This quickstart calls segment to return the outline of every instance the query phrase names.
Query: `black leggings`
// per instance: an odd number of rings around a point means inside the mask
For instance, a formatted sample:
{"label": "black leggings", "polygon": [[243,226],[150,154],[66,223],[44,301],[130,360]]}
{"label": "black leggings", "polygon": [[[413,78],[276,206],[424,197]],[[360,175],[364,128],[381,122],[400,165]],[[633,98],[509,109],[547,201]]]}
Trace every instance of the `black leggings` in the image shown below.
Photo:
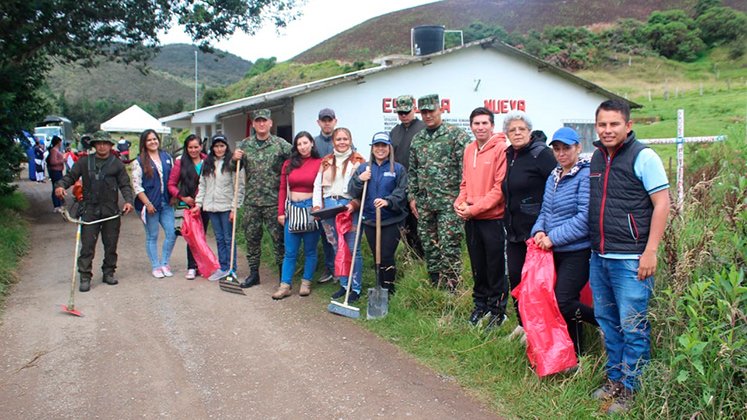
{"label": "black leggings", "polygon": [[[506,249],[507,271],[511,292],[521,283],[521,274],[526,255],[526,244],[523,242],[516,242],[506,241]],[[514,307],[518,323],[520,326],[522,323],[518,308],[518,300],[514,299]],[[501,306],[505,309],[507,300],[507,296],[502,302]]]}
{"label": "black leggings", "polygon": [[[395,259],[395,254],[401,237],[400,224],[395,222],[394,224],[381,226],[381,241],[380,286],[393,292],[394,283],[396,274]],[[375,258],[376,246],[376,230],[375,226],[363,225],[365,234],[373,255]]]}
{"label": "black leggings", "polygon": [[592,308],[581,303],[579,299],[581,291],[589,279],[589,271],[590,249],[566,252],[553,252],[553,256],[557,279],[555,287],[556,299],[561,313],[567,324],[569,334],[577,354],[580,354],[580,344],[582,340],[582,321],[594,325],[598,325]]}

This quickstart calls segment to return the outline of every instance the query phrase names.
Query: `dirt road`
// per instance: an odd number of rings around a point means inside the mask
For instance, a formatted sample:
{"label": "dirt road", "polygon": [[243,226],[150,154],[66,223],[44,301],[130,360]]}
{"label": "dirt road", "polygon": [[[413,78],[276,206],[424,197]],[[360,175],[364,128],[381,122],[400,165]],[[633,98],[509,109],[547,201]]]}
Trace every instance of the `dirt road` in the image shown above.
{"label": "dirt road", "polygon": [[[101,284],[101,248],[97,250],[91,292],[77,295],[76,305],[86,316],[79,318],[60,312],[59,305],[67,302],[72,264],[75,227],[50,210],[50,183],[38,184],[23,180],[20,185],[32,203],[32,251],[19,267],[21,279],[8,298],[0,326],[0,412],[5,419],[74,418],[291,418],[495,418],[495,414],[468,396],[452,381],[442,378],[396,348],[357,326],[353,321],[326,313],[325,305],[316,299],[293,296],[277,303],[269,298],[275,286],[268,272],[262,285],[248,290],[247,297],[221,292],[215,284],[202,279],[184,280],[185,242],[179,238],[172,258],[175,278],[158,280],[151,277],[144,246],[142,223],[133,215],[124,218],[119,245],[118,286]],[[240,265],[240,274],[247,271],[245,265]]]}

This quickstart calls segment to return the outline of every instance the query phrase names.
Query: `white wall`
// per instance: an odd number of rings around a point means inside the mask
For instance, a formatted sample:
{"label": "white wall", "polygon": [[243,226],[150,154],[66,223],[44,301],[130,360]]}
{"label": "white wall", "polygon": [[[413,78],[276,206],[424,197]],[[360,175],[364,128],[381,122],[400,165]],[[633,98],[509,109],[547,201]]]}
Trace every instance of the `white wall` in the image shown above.
{"label": "white wall", "polygon": [[[444,121],[458,124],[467,129],[469,113],[476,107],[485,105],[486,100],[525,100],[525,108],[536,129],[544,130],[548,136],[563,125],[563,120],[593,120],[596,107],[606,98],[548,72],[539,72],[536,66],[513,57],[506,56],[493,49],[472,48],[433,58],[428,65],[414,64],[366,76],[363,83],[349,82],[296,97],[293,118],[294,133],[300,130],[308,130],[315,134],[319,131],[315,122],[320,109],[326,107],[333,108],[337,114],[338,126],[348,127],[352,132],[357,150],[368,151],[370,139],[375,132],[389,129],[398,122],[393,108],[384,113],[384,98],[397,98],[400,94],[411,94],[417,97],[432,93],[438,93],[441,99],[450,101],[451,111],[443,113]],[[496,131],[502,130],[503,117],[496,113]]]}

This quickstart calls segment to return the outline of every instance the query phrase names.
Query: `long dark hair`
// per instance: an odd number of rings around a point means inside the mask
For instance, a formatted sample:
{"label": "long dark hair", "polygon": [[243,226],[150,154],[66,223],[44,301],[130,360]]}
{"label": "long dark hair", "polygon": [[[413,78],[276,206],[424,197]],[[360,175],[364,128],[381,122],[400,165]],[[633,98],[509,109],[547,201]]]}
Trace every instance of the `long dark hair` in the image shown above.
{"label": "long dark hair", "polygon": [[181,157],[179,179],[179,196],[193,196],[198,186],[199,178],[194,162],[187,152],[188,147],[191,142],[196,141],[201,147],[202,143],[200,138],[193,134],[190,134],[184,141],[183,153]]}
{"label": "long dark hair", "polygon": [[141,167],[143,173],[146,178],[152,178],[154,175],[153,169],[151,163],[151,159],[146,149],[146,140],[150,134],[154,134],[157,138],[159,142],[159,151],[160,147],[161,138],[155,130],[151,129],[147,129],[141,133],[140,137],[139,152]]}
{"label": "long dark hair", "polygon": [[226,151],[222,160],[223,164],[221,171],[223,173],[230,170],[230,163],[232,156],[232,152],[227,138],[221,135],[215,135],[212,140],[209,154],[203,163],[202,174],[204,176],[210,176],[215,174],[216,160],[213,147],[216,143],[216,140],[225,144],[226,146]]}
{"label": "long dark hair", "polygon": [[299,168],[303,163],[303,158],[299,152],[297,147],[297,143],[300,138],[305,137],[311,142],[312,146],[310,156],[312,158],[319,158],[320,156],[315,144],[314,139],[310,133],[306,131],[301,131],[294,137],[290,157],[290,161],[289,165],[287,169],[286,175],[289,175],[293,169]]}

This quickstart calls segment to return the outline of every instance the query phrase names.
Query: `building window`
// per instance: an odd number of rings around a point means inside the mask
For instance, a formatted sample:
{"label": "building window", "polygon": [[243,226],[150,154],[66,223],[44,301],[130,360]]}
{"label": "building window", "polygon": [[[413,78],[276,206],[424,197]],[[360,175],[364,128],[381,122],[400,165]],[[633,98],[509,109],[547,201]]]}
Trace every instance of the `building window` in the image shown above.
{"label": "building window", "polygon": [[594,120],[563,120],[563,126],[573,128],[579,135],[581,139],[582,151],[590,153],[595,150],[593,143],[597,138],[595,128],[595,124]]}

